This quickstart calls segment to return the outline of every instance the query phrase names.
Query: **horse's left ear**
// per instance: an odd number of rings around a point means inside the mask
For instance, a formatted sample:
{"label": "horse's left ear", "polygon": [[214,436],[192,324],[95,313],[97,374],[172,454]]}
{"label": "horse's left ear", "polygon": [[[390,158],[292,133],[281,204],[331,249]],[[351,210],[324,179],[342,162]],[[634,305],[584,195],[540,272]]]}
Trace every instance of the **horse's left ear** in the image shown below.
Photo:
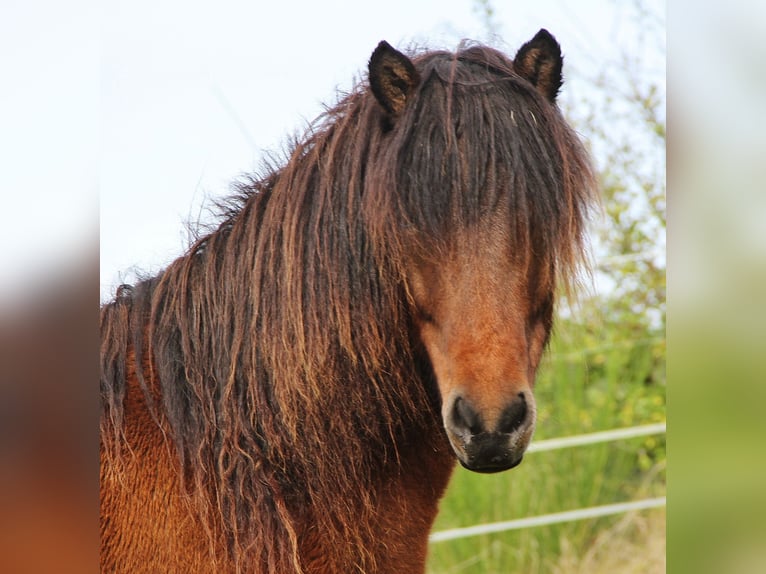
{"label": "horse's left ear", "polygon": [[411,94],[419,82],[419,76],[411,60],[384,41],[381,41],[371,56],[369,63],[369,80],[372,91],[378,101],[389,114],[397,116],[402,112]]}
{"label": "horse's left ear", "polygon": [[562,68],[563,60],[559,44],[547,30],[541,29],[530,41],[521,46],[514,59],[514,70],[531,83],[551,102],[555,102],[559,90],[562,84]]}

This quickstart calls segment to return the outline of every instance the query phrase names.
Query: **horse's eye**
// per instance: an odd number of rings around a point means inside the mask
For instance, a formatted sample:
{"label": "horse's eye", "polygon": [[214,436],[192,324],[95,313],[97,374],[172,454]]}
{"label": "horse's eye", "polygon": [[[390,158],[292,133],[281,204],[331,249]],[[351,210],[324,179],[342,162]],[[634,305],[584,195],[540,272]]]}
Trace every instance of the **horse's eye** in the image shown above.
{"label": "horse's eye", "polygon": [[435,324],[435,320],[432,314],[419,305],[416,305],[416,313],[419,320],[424,323]]}
{"label": "horse's eye", "polygon": [[551,320],[553,309],[553,297],[549,296],[544,299],[542,303],[537,306],[530,314],[529,319],[530,324],[543,323],[547,325],[551,322]]}

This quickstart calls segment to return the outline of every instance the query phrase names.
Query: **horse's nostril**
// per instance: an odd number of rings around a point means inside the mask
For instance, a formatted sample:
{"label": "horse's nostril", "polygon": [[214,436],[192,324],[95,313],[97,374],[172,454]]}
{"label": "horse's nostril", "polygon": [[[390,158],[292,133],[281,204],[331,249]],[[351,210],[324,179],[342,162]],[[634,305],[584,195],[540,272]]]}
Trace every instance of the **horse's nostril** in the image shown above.
{"label": "horse's nostril", "polygon": [[499,420],[498,425],[497,432],[506,433],[510,434],[519,428],[526,421],[528,409],[525,397],[523,393],[519,393],[512,403],[504,410]]}
{"label": "horse's nostril", "polygon": [[467,431],[473,435],[478,434],[484,430],[479,414],[473,408],[470,404],[461,397],[458,397],[455,401],[452,413],[452,421],[457,431]]}

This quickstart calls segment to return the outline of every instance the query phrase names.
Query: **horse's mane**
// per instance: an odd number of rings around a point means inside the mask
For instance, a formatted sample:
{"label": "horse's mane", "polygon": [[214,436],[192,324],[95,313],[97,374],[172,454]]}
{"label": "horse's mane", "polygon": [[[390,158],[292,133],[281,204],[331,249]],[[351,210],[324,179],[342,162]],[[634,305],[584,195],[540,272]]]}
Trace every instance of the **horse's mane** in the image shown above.
{"label": "horse's mane", "polygon": [[[101,312],[101,356],[102,434],[107,445],[118,445],[122,430],[127,358],[134,352],[138,380],[155,419],[169,438],[205,515],[221,514],[230,551],[237,559],[270,565],[289,562],[299,571],[294,511],[309,512],[330,547],[363,548],[370,534],[358,528],[374,513],[373,485],[381,471],[396,473],[400,439],[413,430],[431,431],[441,425],[429,367],[413,336],[404,264],[413,242],[436,248],[457,229],[466,229],[491,212],[505,208],[516,246],[567,279],[580,259],[586,214],[593,199],[593,178],[584,149],[555,108],[513,70],[513,62],[498,52],[478,45],[451,52],[431,52],[412,58],[422,81],[400,118],[391,124],[364,82],[359,84],[314,124],[305,138],[294,144],[287,162],[261,178],[241,183],[219,228],[201,238],[159,275],[122,290]],[[367,556],[360,555],[357,566],[370,569]]]}

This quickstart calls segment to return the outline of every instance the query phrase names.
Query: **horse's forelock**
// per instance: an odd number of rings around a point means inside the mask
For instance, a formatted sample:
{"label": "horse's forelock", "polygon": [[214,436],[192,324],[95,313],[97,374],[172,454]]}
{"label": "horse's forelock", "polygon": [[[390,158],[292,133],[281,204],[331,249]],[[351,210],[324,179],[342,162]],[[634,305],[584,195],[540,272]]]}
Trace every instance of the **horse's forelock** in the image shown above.
{"label": "horse's forelock", "polygon": [[505,205],[517,250],[536,253],[544,266],[547,260],[556,268],[565,287],[573,287],[578,271],[584,263],[584,229],[592,207],[597,202],[595,181],[588,155],[575,133],[567,125],[557,107],[543,97],[534,86],[514,72],[512,60],[496,50],[481,45],[465,45],[457,53],[437,52],[414,58],[422,81],[381,150],[380,170],[369,186],[372,192],[367,198],[369,225],[381,249],[397,252],[396,259],[404,259],[414,237],[435,247],[452,237],[455,230],[469,228],[490,212]]}

